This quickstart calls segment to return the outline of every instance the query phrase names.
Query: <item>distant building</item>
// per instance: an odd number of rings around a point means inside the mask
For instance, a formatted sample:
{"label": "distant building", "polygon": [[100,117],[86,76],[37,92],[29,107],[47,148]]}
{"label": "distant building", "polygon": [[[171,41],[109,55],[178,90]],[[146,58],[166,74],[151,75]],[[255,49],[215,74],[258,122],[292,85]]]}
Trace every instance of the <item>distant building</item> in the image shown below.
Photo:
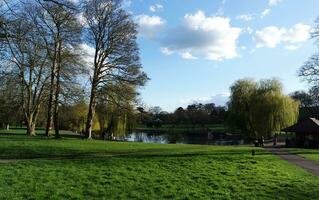
{"label": "distant building", "polygon": [[302,147],[315,148],[319,147],[319,120],[315,118],[306,118],[302,120],[301,120],[297,123],[291,126],[284,129],[282,129],[282,131],[292,133],[294,134],[294,137],[286,140],[286,145],[292,147]]}

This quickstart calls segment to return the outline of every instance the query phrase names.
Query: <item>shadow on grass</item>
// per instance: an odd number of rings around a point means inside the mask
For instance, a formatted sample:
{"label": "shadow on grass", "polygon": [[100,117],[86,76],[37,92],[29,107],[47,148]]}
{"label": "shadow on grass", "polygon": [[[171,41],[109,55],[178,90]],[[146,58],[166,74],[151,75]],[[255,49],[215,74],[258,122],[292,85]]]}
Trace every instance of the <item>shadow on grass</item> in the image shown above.
{"label": "shadow on grass", "polygon": [[[174,157],[179,158],[183,157],[210,156],[218,156],[226,159],[232,156],[236,156],[240,158],[241,156],[252,156],[251,148],[218,148],[210,148],[210,146],[205,145],[201,146],[185,145],[164,145],[159,147],[159,145],[150,146],[139,145],[136,143],[104,143],[101,141],[97,142],[98,147],[95,147],[95,143],[88,142],[88,146],[86,143],[79,143],[76,141],[81,141],[81,136],[76,134],[61,134],[63,139],[54,139],[54,137],[47,137],[42,134],[32,137],[24,135],[12,133],[5,134],[1,133],[0,136],[0,159],[5,160],[43,159],[54,160],[99,158],[108,157],[132,157],[141,159],[146,158],[163,158]],[[262,156],[271,154],[270,152],[255,148],[255,156]]]}
{"label": "shadow on grass", "polygon": [[291,151],[287,151],[287,153],[299,155],[299,154],[312,155],[319,155],[319,150],[315,151],[316,150],[310,151],[305,150],[301,150],[297,151],[293,150]]}
{"label": "shadow on grass", "polygon": [[[6,147],[2,146],[0,148],[0,159],[5,160],[11,161],[26,160],[34,160],[38,159],[45,160],[69,160],[92,159],[106,158],[117,157],[122,157],[140,159],[172,158],[191,158],[205,156],[226,160],[231,159],[240,159],[244,157],[251,156],[251,151],[247,150],[204,150],[206,151],[187,149],[175,149],[177,150],[156,148],[152,149],[135,149],[127,150],[119,152],[114,150],[106,151],[91,151],[79,150],[75,148],[58,147],[56,146],[52,147],[42,146],[33,147],[35,146],[14,146],[14,148],[11,146]],[[270,155],[272,153],[262,150],[256,152],[256,156]]]}
{"label": "shadow on grass", "polygon": [[55,138],[55,136],[54,135],[50,136],[49,137],[42,133],[39,133],[35,136],[29,136],[25,134],[19,133],[1,132],[0,135],[0,140],[3,139],[13,141],[19,141],[26,140],[24,141],[35,140],[43,140],[58,139],[69,138],[80,139],[84,139],[84,137],[78,134],[61,134],[61,138]]}

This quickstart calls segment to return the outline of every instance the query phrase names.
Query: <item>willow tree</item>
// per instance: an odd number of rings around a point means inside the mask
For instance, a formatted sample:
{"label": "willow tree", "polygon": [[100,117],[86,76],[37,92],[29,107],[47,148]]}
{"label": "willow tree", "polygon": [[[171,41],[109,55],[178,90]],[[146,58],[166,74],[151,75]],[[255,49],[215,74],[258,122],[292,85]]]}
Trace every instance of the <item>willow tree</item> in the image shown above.
{"label": "willow tree", "polygon": [[252,116],[253,123],[255,126],[257,137],[265,136],[270,137],[272,133],[279,131],[284,128],[295,123],[298,117],[299,109],[299,102],[295,101],[291,98],[289,96],[283,95],[282,88],[282,84],[277,80],[274,79],[270,80],[264,80],[260,81],[258,88],[251,98],[253,103]]}
{"label": "willow tree", "polygon": [[230,88],[231,92],[230,100],[228,103],[229,113],[228,122],[231,126],[235,128],[239,128],[241,130],[246,133],[247,132],[248,132],[250,136],[255,134],[255,130],[254,125],[252,121],[252,107],[253,103],[251,98],[257,89],[258,87],[256,82],[250,79],[244,79],[236,81]]}
{"label": "willow tree", "polygon": [[275,79],[263,80],[258,83],[251,80],[242,80],[238,81],[232,86],[231,91],[232,91],[231,100],[229,103],[229,108],[231,119],[236,120],[235,123],[240,129],[249,134],[249,137],[256,138],[263,136],[265,137],[269,137],[276,132],[287,126],[291,125],[297,121],[299,109],[299,102],[294,100],[290,97],[283,94],[282,85],[279,81]]}
{"label": "willow tree", "polygon": [[136,100],[137,95],[136,88],[134,85],[127,84],[118,82],[118,83],[114,82],[113,84],[110,84],[104,87],[100,88],[99,92],[99,96],[96,108],[98,121],[99,121],[101,137],[105,139],[106,134],[111,135],[121,136],[125,135],[127,128],[131,127],[133,123],[134,113],[134,107]]}
{"label": "willow tree", "polygon": [[136,86],[140,86],[144,84],[147,78],[146,74],[142,72],[137,43],[137,27],[132,18],[120,5],[120,1],[108,0],[89,0],[84,3],[84,9],[83,14],[85,21],[86,32],[85,36],[87,45],[94,49],[94,59],[92,69],[90,99],[86,127],[86,137],[91,139],[92,125],[98,96],[98,92],[101,87],[107,86],[115,82],[130,84]]}

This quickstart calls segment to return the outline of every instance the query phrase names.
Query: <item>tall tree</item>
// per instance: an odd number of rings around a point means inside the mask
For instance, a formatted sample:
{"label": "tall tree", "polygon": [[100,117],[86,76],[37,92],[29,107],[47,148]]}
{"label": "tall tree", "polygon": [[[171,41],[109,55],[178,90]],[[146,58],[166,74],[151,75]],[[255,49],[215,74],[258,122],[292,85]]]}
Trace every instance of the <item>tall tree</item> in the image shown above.
{"label": "tall tree", "polygon": [[40,8],[32,2],[26,2],[16,6],[14,10],[10,9],[4,17],[5,19],[5,23],[1,24],[0,28],[5,37],[3,42],[6,49],[4,56],[10,66],[2,66],[2,69],[8,73],[15,74],[20,79],[20,87],[21,103],[26,123],[27,123],[27,135],[34,135],[36,122],[40,109],[46,97],[45,92],[48,85],[48,69],[47,71],[48,59],[44,46],[44,41],[36,30],[35,25],[36,14]]}
{"label": "tall tree", "polygon": [[48,109],[46,131],[46,135],[49,136],[51,128],[52,120],[53,119],[56,137],[60,137],[59,130],[59,112],[60,96],[62,89],[61,87],[63,80],[71,79],[77,75],[75,74],[81,71],[81,70],[73,68],[80,66],[79,63],[80,58],[79,54],[76,50],[81,42],[81,26],[76,17],[77,11],[75,5],[68,1],[44,1],[38,0],[38,3],[43,7],[39,14],[39,18],[37,26],[38,30],[43,37],[46,43],[47,53],[49,56],[51,63],[50,90],[49,89]]}
{"label": "tall tree", "polygon": [[91,138],[92,127],[95,109],[97,101],[98,93],[100,87],[107,86],[115,82],[119,85],[125,83],[138,86],[144,84],[147,78],[146,74],[141,71],[141,66],[139,56],[139,51],[136,40],[137,32],[137,28],[130,15],[125,10],[121,8],[120,1],[108,0],[90,0],[85,2],[83,15],[85,19],[87,28],[86,35],[86,41],[88,45],[93,48],[95,52],[94,57],[91,81],[91,86],[89,108],[86,126],[86,137]]}
{"label": "tall tree", "polygon": [[230,101],[228,103],[229,113],[230,113],[228,121],[231,126],[238,128],[244,132],[249,132],[249,135],[253,135],[255,134],[255,130],[252,121],[252,106],[253,102],[251,102],[251,97],[257,89],[257,87],[258,87],[256,82],[250,79],[243,79],[237,81],[232,85],[230,89],[231,91]]}
{"label": "tall tree", "polygon": [[274,79],[268,80],[263,80],[258,83],[252,80],[238,80],[231,88],[231,96],[229,104],[229,113],[230,117],[229,121],[230,123],[243,131],[243,133],[247,133],[247,137],[256,138],[263,136],[266,137],[270,137],[274,132],[279,131],[283,128],[292,124],[295,123],[298,118],[299,108],[299,102],[294,100],[290,97],[283,94],[282,90],[282,86],[280,82]]}
{"label": "tall tree", "polygon": [[[311,95],[314,99],[317,104],[319,101],[319,53],[318,51],[315,53],[310,57],[308,59],[301,67],[298,72],[299,77],[304,81],[306,81],[310,86],[311,87],[310,92]],[[318,17],[315,22],[316,24],[313,30],[312,34],[312,38],[316,40],[317,47],[319,47],[319,17]]]}

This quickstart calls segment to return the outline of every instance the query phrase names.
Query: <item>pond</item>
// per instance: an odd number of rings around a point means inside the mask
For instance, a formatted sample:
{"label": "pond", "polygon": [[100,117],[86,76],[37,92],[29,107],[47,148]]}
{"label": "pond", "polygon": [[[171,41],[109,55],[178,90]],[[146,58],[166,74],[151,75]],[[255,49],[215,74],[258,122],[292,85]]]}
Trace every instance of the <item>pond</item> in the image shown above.
{"label": "pond", "polygon": [[235,137],[226,133],[194,133],[184,132],[186,133],[180,132],[158,132],[154,131],[150,132],[140,131],[134,131],[129,133],[124,137],[118,138],[116,139],[121,140],[135,142],[153,143],[170,144],[200,144],[223,145],[237,145],[244,144],[244,140],[238,137],[239,136]]}

